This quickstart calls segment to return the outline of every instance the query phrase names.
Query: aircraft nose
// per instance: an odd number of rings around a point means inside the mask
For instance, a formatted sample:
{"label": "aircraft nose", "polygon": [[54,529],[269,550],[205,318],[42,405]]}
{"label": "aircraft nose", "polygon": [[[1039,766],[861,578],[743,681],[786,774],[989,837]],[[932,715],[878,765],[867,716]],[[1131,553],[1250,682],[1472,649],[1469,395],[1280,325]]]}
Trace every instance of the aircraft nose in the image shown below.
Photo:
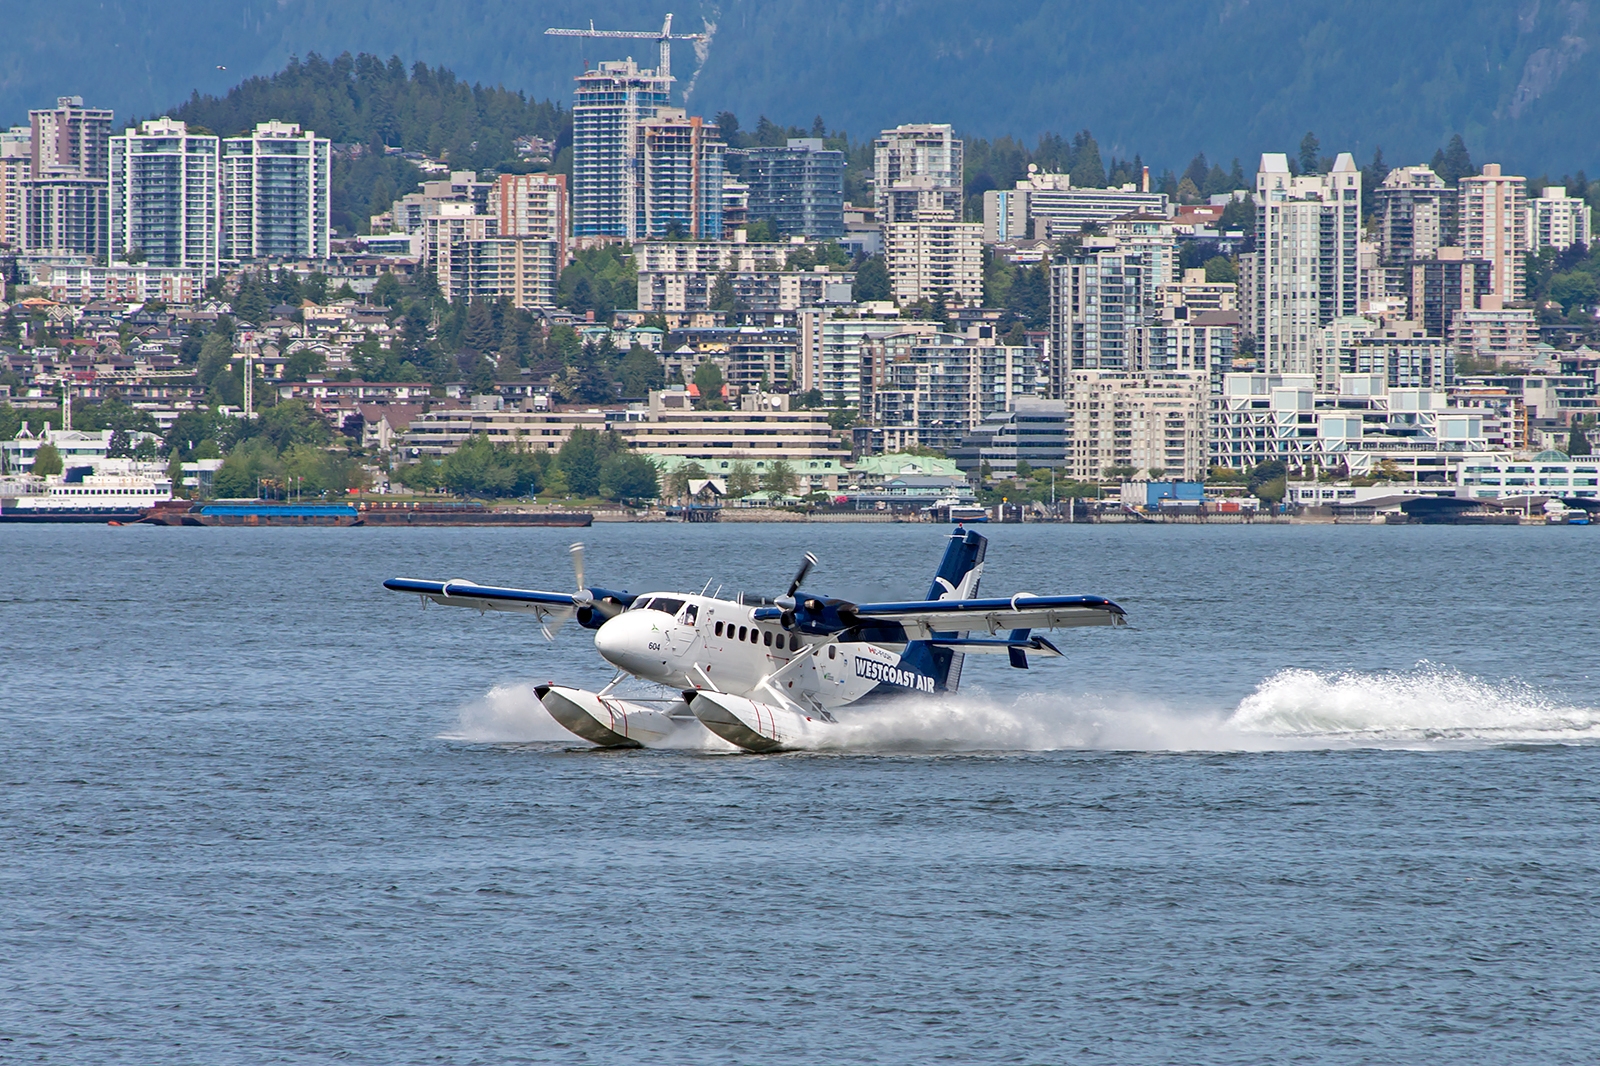
{"label": "aircraft nose", "polygon": [[662,654],[658,651],[652,652],[649,647],[652,642],[658,645],[662,644],[662,634],[652,631],[651,621],[645,612],[636,613],[628,612],[608,620],[596,631],[595,647],[604,659],[620,669],[637,674],[662,673]]}

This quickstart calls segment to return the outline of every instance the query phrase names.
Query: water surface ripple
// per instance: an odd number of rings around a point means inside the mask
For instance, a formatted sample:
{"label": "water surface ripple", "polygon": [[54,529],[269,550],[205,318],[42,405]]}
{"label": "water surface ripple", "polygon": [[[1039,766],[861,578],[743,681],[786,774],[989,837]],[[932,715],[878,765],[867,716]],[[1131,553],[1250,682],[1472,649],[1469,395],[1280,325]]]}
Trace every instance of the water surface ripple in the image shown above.
{"label": "water surface ripple", "polygon": [[[567,530],[269,530],[0,527],[0,658],[6,678],[0,765],[0,1061],[24,1063],[772,1063],[1582,1063],[1600,1042],[1600,935],[1592,895],[1600,879],[1600,697],[1595,694],[1600,543],[1585,529],[993,527],[985,589],[1105,593],[1129,609],[1132,628],[1057,634],[1066,657],[1019,672],[973,656],[958,697],[846,716],[829,750],[773,756],[595,751],[562,737],[531,696],[537,681],[605,682],[590,634],[571,626],[553,647],[524,619],[418,607],[377,587],[397,573],[568,588]],[[648,527],[586,529],[591,581],[633,588],[716,586],[780,592],[802,549],[819,554],[816,591],[870,598],[921,594],[942,546],[938,527]]]}

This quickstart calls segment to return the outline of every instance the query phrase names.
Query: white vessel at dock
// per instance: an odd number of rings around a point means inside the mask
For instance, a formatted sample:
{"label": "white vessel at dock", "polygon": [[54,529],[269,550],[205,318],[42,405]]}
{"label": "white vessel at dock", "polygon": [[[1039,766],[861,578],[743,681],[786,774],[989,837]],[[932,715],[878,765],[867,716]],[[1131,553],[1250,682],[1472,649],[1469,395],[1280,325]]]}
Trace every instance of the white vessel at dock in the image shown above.
{"label": "white vessel at dock", "polygon": [[157,504],[173,499],[170,480],[139,472],[114,460],[101,462],[97,468],[72,467],[63,475],[44,478],[24,477],[0,481],[0,522],[83,522],[136,521]]}

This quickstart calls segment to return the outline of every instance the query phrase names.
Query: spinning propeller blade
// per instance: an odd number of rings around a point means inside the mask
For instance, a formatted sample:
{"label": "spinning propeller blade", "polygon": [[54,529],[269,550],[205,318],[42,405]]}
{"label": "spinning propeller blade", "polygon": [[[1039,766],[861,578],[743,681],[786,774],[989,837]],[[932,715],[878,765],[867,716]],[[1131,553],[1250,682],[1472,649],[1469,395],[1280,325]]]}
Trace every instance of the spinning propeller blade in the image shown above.
{"label": "spinning propeller blade", "polygon": [[592,595],[588,591],[585,584],[585,550],[583,542],[574,542],[569,548],[575,575],[574,608],[563,608],[551,612],[552,621],[541,627],[546,638],[553,641],[567,621],[575,614],[576,608],[592,602]]}
{"label": "spinning propeller blade", "polygon": [[817,565],[818,561],[814,554],[810,552],[806,552],[798,569],[786,592],[786,597],[793,598],[812,568]]}

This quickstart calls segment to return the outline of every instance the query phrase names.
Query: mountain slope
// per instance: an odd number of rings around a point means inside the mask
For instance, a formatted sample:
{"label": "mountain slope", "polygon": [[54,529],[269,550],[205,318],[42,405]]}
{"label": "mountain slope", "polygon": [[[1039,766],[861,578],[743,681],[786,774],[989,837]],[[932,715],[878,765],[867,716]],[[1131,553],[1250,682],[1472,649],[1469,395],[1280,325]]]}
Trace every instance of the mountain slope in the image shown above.
{"label": "mountain slope", "polygon": [[[1307,129],[1316,130],[1325,151],[1352,150],[1364,159],[1381,144],[1390,163],[1423,159],[1455,132],[1464,133],[1476,156],[1534,172],[1600,167],[1600,145],[1586,132],[1600,123],[1600,19],[1583,0],[1416,0],[1408,5],[1365,0],[1077,0],[1070,4],[999,0],[983,4],[914,0],[865,4],[835,0],[700,0],[677,11],[675,29],[716,26],[707,61],[695,82],[692,107],[705,113],[731,108],[749,125],[763,112],[779,122],[808,125],[815,114],[859,137],[898,121],[948,120],[974,135],[1035,137],[1041,130],[1093,128],[1106,151],[1180,169],[1194,151],[1251,162],[1260,150],[1292,150]],[[0,58],[0,114],[13,121],[64,92],[139,115],[173,106],[197,89],[219,93],[245,76],[277,70],[290,55],[360,50],[447,65],[463,77],[569,103],[572,77],[589,61],[632,55],[653,63],[652,42],[577,41],[542,36],[548,25],[643,29],[659,26],[662,8],[619,0],[525,4],[488,0],[315,3],[311,0],[244,0],[227,6],[188,0],[62,0],[9,14],[11,47]],[[674,54],[681,87],[695,67],[691,48],[680,42]]]}

